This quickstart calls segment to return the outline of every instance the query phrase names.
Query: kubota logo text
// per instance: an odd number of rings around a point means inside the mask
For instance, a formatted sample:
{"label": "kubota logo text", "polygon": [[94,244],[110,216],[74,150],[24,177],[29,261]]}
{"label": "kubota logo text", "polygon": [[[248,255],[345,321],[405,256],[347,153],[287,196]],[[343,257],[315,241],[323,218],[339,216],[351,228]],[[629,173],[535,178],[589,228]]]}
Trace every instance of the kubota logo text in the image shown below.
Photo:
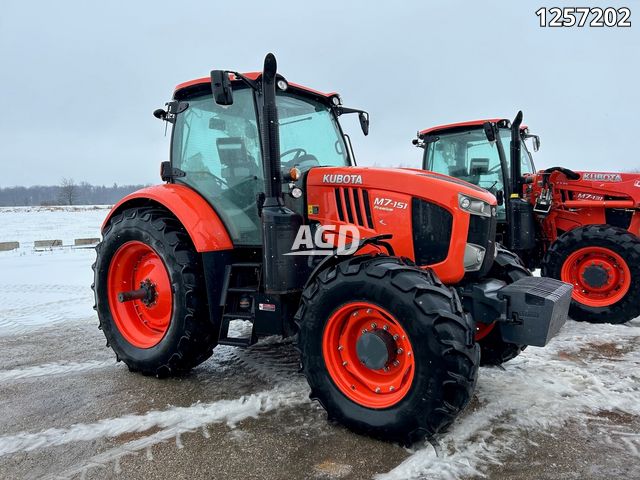
{"label": "kubota logo text", "polygon": [[333,225],[318,226],[312,234],[310,225],[302,225],[298,231],[290,252],[284,255],[305,255],[309,256],[318,255],[351,255],[357,250],[360,240],[359,230],[354,225],[340,225],[339,228]]}
{"label": "kubota logo text", "polygon": [[620,174],[614,173],[595,173],[589,172],[582,175],[583,180],[595,181],[610,182],[621,182],[622,178]]}
{"label": "kubota logo text", "polygon": [[355,174],[351,175],[337,174],[324,174],[323,179],[323,183],[331,183],[354,184],[363,184],[362,177],[361,175],[357,175]]}

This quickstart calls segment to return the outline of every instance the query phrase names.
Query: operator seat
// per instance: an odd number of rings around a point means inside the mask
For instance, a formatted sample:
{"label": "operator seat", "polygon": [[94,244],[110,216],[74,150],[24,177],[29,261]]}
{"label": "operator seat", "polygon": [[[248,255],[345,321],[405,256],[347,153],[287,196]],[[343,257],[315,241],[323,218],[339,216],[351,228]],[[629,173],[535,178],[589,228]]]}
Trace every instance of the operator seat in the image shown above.
{"label": "operator seat", "polygon": [[259,170],[256,161],[252,156],[248,154],[244,141],[241,137],[229,137],[225,138],[216,138],[216,145],[222,168],[221,175],[227,184],[231,187],[258,176]]}
{"label": "operator seat", "polygon": [[489,173],[489,168],[490,158],[470,158],[469,176],[471,180],[468,180],[469,182],[477,185],[479,183],[481,175],[485,175]]}

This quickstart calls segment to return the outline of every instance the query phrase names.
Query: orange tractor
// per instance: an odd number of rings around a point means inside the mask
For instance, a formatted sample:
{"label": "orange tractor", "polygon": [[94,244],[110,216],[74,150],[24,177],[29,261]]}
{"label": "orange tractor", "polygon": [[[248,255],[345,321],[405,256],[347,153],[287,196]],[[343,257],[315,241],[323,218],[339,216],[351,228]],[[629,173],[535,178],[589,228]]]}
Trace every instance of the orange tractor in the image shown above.
{"label": "orange tractor", "polygon": [[[100,326],[115,354],[133,371],[160,377],[184,373],[208,358],[216,345],[249,346],[265,335],[296,336],[304,372],[311,389],[311,397],[319,400],[330,416],[357,431],[407,444],[445,428],[469,402],[476,382],[481,350],[487,363],[499,363],[504,345],[545,345],[566,321],[572,286],[556,280],[531,277],[512,254],[495,246],[496,200],[490,193],[466,182],[417,170],[356,168],[352,150],[338,120],[344,114],[357,113],[364,133],[368,133],[368,113],[343,106],[340,97],[290,83],[276,71],[275,56],[267,55],[263,72],[243,74],[215,69],[210,76],[178,85],[166,109],[155,110],[154,115],[172,125],[171,160],[161,165],[161,177],[166,183],[134,192],[115,206],[104,223],[96,260],[94,290]],[[493,343],[479,344],[474,337],[480,328],[493,331]],[[251,322],[251,332],[242,337],[230,324],[238,320]]]}
{"label": "orange tractor", "polygon": [[[534,151],[539,150],[540,140],[522,124],[522,111],[512,123],[505,119],[480,120],[439,126],[420,131],[414,144],[424,149],[423,169],[453,176],[489,190],[498,197],[498,241],[519,255],[531,269],[541,268],[543,276],[559,279],[574,285],[570,315],[577,320],[596,322],[623,323],[640,315],[640,174],[605,172],[576,172],[558,166],[535,173],[532,155],[526,143],[529,139]],[[509,144],[507,156],[505,144]]]}

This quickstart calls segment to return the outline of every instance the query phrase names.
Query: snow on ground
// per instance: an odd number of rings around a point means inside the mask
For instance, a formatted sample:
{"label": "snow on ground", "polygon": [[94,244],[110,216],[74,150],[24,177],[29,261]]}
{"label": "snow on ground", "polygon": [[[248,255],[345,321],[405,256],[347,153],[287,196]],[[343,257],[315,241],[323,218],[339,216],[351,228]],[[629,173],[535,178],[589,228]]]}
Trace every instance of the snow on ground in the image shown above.
{"label": "snow on ground", "polygon": [[25,252],[21,250],[12,252],[0,252],[0,335],[25,333],[40,328],[49,328],[60,323],[93,318],[93,296],[90,286],[93,280],[92,264],[95,258],[94,249],[72,250],[59,250],[43,252]]}
{"label": "snow on ground", "polygon": [[[502,463],[506,456],[520,448],[524,431],[544,433],[560,427],[568,421],[584,422],[599,411],[614,411],[640,416],[640,318],[625,325],[593,325],[570,321],[547,348],[528,348],[521,356],[499,368],[481,368],[473,406],[433,445],[418,446],[407,459],[379,479],[439,478],[444,479],[483,476],[488,466]],[[37,252],[25,247],[13,252],[0,252],[0,336],[10,336],[58,326],[75,321],[94,323],[91,265],[96,255],[93,250],[58,250]],[[237,398],[165,410],[152,410],[140,415],[128,415],[60,428],[29,432],[8,433],[0,437],[0,457],[14,452],[29,451],[47,445],[58,445],[151,430],[150,435],[127,446],[131,452],[177,436],[212,423],[233,423],[276,409],[292,408],[306,403],[308,390],[302,378],[289,376],[286,382],[270,381],[273,388]],[[49,211],[38,209],[0,209],[0,240],[17,240],[27,243],[40,238],[61,238],[67,240],[84,236],[98,236],[100,225],[107,211],[103,209]],[[0,382],[7,382],[52,375],[79,374],[106,367],[108,362],[88,358],[82,363],[52,363],[0,371]],[[640,461],[640,434],[631,431],[623,441],[630,461]],[[117,449],[109,454],[117,458],[123,454]],[[264,354],[269,355],[269,345],[264,345]],[[614,441],[605,435],[602,441]],[[234,350],[227,347],[220,354]]]}
{"label": "snow on ground", "polygon": [[11,241],[18,241],[21,245],[21,250],[33,247],[34,240],[63,240],[64,245],[73,244],[74,238],[96,238],[100,236],[100,227],[108,212],[110,206],[67,206],[45,207],[0,207],[0,242]]}
{"label": "snow on ground", "polygon": [[93,248],[79,250],[55,249],[51,251],[37,252],[33,250],[33,240],[60,239],[66,245],[73,244],[74,238],[99,238],[100,227],[108,212],[108,206],[73,206],[69,207],[0,207],[0,241],[20,241],[20,249],[0,253],[0,335],[25,333],[31,330],[68,321],[82,320],[93,316],[93,297],[90,288],[93,276],[91,267],[96,255]]}

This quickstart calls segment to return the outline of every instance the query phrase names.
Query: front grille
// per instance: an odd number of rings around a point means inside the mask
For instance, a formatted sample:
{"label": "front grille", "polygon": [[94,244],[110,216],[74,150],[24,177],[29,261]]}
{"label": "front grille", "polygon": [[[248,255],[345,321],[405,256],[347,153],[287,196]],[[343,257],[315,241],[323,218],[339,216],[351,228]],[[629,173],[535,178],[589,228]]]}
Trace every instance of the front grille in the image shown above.
{"label": "front grille", "polygon": [[412,228],[414,252],[415,260],[418,265],[430,265],[441,262],[446,259],[448,255],[452,229],[453,217],[449,211],[433,203],[428,202],[418,198],[412,198]]}
{"label": "front grille", "polygon": [[481,276],[486,275],[491,268],[495,255],[495,242],[497,218],[495,216],[487,217],[476,215],[470,215],[469,232],[468,230],[467,242],[483,247],[486,251],[482,266],[478,272],[473,272]]}
{"label": "front grille", "polygon": [[339,220],[367,228],[374,229],[369,199],[368,191],[364,189],[342,187],[340,188],[335,188],[336,207]]}

